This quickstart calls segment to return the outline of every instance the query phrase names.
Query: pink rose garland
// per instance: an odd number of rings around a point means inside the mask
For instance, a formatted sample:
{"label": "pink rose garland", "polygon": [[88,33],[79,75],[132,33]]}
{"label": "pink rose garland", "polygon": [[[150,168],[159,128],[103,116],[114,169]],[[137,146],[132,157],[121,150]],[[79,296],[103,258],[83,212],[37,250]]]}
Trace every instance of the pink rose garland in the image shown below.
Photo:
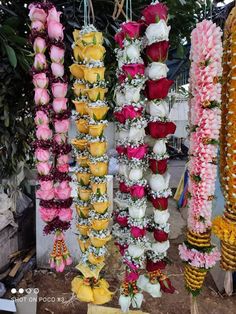
{"label": "pink rose garland", "polygon": [[[29,15],[31,22],[31,38],[35,56],[32,70],[35,89],[34,99],[36,106],[35,122],[36,126],[35,156],[40,186],[35,195],[40,199],[40,207],[39,209],[42,220],[46,223],[44,230],[45,234],[55,233],[54,246],[50,258],[50,266],[59,272],[63,271],[66,265],[70,265],[72,261],[64,241],[64,237],[63,232],[69,228],[72,217],[72,211],[70,207],[72,202],[71,195],[71,189],[69,185],[70,178],[68,175],[69,167],[68,163],[69,159],[70,146],[67,142],[67,136],[69,125],[68,119],[70,114],[67,108],[67,84],[64,74],[64,55],[65,51],[63,41],[63,27],[60,21],[61,12],[58,12],[52,3],[34,3],[29,6]],[[51,60],[51,69],[48,65],[47,56],[48,52]],[[52,106],[49,104],[52,100]]]}

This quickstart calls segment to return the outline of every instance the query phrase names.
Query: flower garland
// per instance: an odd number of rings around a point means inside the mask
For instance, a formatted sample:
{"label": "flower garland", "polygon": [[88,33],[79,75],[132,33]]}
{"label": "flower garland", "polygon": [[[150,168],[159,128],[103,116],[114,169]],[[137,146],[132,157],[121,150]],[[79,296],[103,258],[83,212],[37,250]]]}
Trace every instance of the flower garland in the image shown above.
{"label": "flower garland", "polygon": [[121,293],[119,301],[122,311],[127,311],[131,305],[135,308],[140,308],[142,303],[143,296],[141,291],[136,284],[140,274],[140,269],[144,269],[144,263],[145,257],[144,253],[147,242],[146,234],[147,230],[147,222],[145,218],[145,214],[147,205],[146,196],[146,181],[143,177],[144,171],[147,167],[146,158],[148,151],[148,146],[144,143],[146,120],[144,117],[144,109],[145,103],[141,96],[141,92],[144,88],[145,78],[145,67],[141,55],[142,35],[143,24],[135,22],[129,21],[121,24],[119,31],[115,36],[115,40],[118,45],[116,52],[118,64],[117,75],[118,79],[118,83],[115,90],[115,95],[116,107],[114,111],[114,115],[116,120],[117,136],[117,151],[119,155],[119,172],[117,177],[119,184],[119,190],[114,200],[116,207],[113,213],[114,217],[113,234],[122,257],[125,268],[125,277],[121,287]]}
{"label": "flower garland", "polygon": [[78,241],[82,254],[80,262],[76,267],[82,275],[73,279],[72,284],[72,290],[77,296],[79,300],[96,304],[103,304],[110,301],[112,294],[108,289],[109,285],[105,280],[99,278],[99,274],[104,266],[105,256],[107,253],[106,244],[111,238],[110,232],[108,228],[110,217],[108,210],[109,206],[107,191],[108,156],[106,155],[107,145],[106,138],[102,135],[107,125],[105,118],[109,108],[108,104],[105,99],[105,95],[107,91],[106,84],[104,77],[105,69],[103,61],[105,49],[102,45],[103,41],[103,35],[92,25],[87,25],[80,30],[75,30],[73,34],[74,38],[73,51],[75,60],[69,69],[76,80],[73,87],[76,98],[73,102],[75,106],[77,114],[76,123],[78,134],[77,138],[72,141],[77,159],[78,166],[77,170],[78,192],[78,197],[75,202],[78,216],[78,221],[77,228],[79,232]]}
{"label": "flower garland", "polygon": [[[223,83],[224,81],[222,96],[223,109],[222,112],[222,121],[221,136],[224,141],[221,144],[221,175],[222,179],[221,181],[225,202],[225,209],[223,217],[216,217],[213,223],[213,232],[221,239],[221,250],[222,254],[221,259],[221,267],[228,272],[236,271],[236,221],[235,198],[235,157],[234,159],[235,151],[235,125],[234,118],[235,110],[234,106],[235,100],[235,62],[234,58],[235,52],[235,29],[236,9],[234,8],[230,13],[225,25],[224,40],[223,69]],[[226,293],[230,290],[225,286]]]}
{"label": "flower garland", "polygon": [[220,122],[221,85],[218,78],[222,75],[221,59],[222,55],[221,32],[220,28],[210,21],[204,20],[196,26],[191,35],[191,50],[190,57],[191,61],[190,76],[190,85],[192,98],[190,104],[190,124],[191,128],[190,141],[190,158],[188,170],[190,175],[189,190],[190,199],[189,205],[187,240],[184,244],[179,246],[180,255],[182,259],[186,264],[185,269],[185,278],[186,288],[195,296],[200,293],[207,270],[214,266],[216,262],[220,259],[220,254],[211,243],[211,214],[212,202],[214,198],[215,183],[217,172],[217,146],[219,138]]}
{"label": "flower garland", "polygon": [[174,133],[176,128],[175,124],[168,119],[169,109],[169,105],[165,98],[167,97],[169,89],[174,81],[167,79],[168,68],[165,63],[168,55],[169,39],[168,40],[170,28],[167,24],[168,12],[166,5],[155,1],[145,8],[142,13],[146,28],[144,39],[144,43],[147,66],[145,72],[147,78],[145,92],[147,97],[146,112],[148,122],[146,132],[151,138],[155,139],[154,147],[150,147],[150,152],[148,158],[149,167],[151,171],[148,181],[148,198],[154,207],[153,212],[148,218],[148,228],[150,233],[148,249],[146,251],[146,273],[139,278],[138,286],[143,290],[148,292],[154,297],[161,297],[161,291],[169,293],[174,293],[174,289],[166,275],[162,272],[165,268],[167,264],[167,251],[169,247],[168,232],[169,234],[169,225],[168,220],[170,215],[168,209],[168,197],[172,194],[169,185],[170,176],[167,170],[168,156],[166,148],[167,136]]}
{"label": "flower garland", "polygon": [[[31,39],[35,55],[32,69],[34,89],[34,99],[36,106],[35,122],[36,126],[35,155],[40,188],[37,190],[36,195],[40,200],[40,207],[39,209],[42,220],[47,224],[44,229],[45,234],[55,233],[53,250],[50,256],[50,266],[59,272],[63,271],[66,265],[70,265],[72,261],[64,241],[64,236],[63,232],[69,228],[72,217],[72,211],[70,207],[72,202],[71,196],[71,189],[69,185],[70,177],[68,176],[69,164],[68,166],[70,148],[67,139],[70,112],[67,108],[67,84],[63,66],[65,49],[63,42],[63,27],[60,21],[61,12],[58,12],[52,3],[38,3],[36,2],[29,5],[29,15],[31,22]],[[49,58],[50,57],[51,65],[49,68]]]}

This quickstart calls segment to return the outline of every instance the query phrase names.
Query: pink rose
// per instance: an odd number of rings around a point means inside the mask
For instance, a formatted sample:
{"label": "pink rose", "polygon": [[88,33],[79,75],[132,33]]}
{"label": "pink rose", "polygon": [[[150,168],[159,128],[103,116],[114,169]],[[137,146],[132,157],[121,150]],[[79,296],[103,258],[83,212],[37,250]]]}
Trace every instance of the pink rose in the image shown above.
{"label": "pink rose", "polygon": [[49,190],[44,190],[40,189],[36,191],[36,197],[43,200],[52,200],[54,197],[54,190],[53,188]]}
{"label": "pink rose", "polygon": [[119,155],[126,154],[127,152],[127,150],[125,146],[118,145],[117,147],[116,145],[116,150]]}
{"label": "pink rose", "polygon": [[70,208],[61,208],[58,215],[60,220],[63,221],[67,221],[67,222],[72,220],[72,209]]}
{"label": "pink rose", "polygon": [[47,140],[51,138],[52,136],[52,130],[47,126],[49,125],[41,125],[37,128],[36,135],[37,139],[42,140]]}
{"label": "pink rose", "polygon": [[53,106],[53,110],[57,113],[58,113],[62,111],[67,109],[67,100],[69,99],[65,98],[54,98],[52,105]]}
{"label": "pink rose", "polygon": [[40,175],[48,175],[51,169],[51,164],[50,164],[47,162],[40,162],[38,163],[37,164],[37,170]]}
{"label": "pink rose", "polygon": [[50,99],[48,92],[48,90],[43,88],[35,88],[34,92],[35,90],[34,100],[37,106],[38,105],[44,105],[49,103]]}
{"label": "pink rose", "polygon": [[49,120],[47,114],[46,114],[42,111],[38,111],[37,110],[36,115],[34,120],[36,125],[44,125],[49,123]]}
{"label": "pink rose", "polygon": [[69,171],[69,165],[68,164],[64,164],[62,165],[58,165],[57,168],[59,172],[66,173]]}
{"label": "pink rose", "polygon": [[41,207],[39,208],[41,219],[46,222],[50,222],[51,221],[57,217],[58,213],[59,210],[56,208],[45,208]]}
{"label": "pink rose", "polygon": [[114,113],[115,119],[122,124],[126,123],[125,122],[125,118],[124,115],[122,111],[117,111],[115,112]]}
{"label": "pink rose", "polygon": [[67,93],[67,84],[65,83],[53,83],[52,86],[52,92],[54,97],[57,98],[65,98],[65,97]]}
{"label": "pink rose", "polygon": [[141,116],[142,112],[142,108],[136,108],[131,105],[127,105],[129,106],[125,106],[122,110],[122,114],[123,113],[125,119],[133,119],[137,117]]}
{"label": "pink rose", "polygon": [[62,155],[58,157],[57,162],[58,165],[61,165],[69,162],[69,156],[67,155]]}
{"label": "pink rose", "polygon": [[42,9],[36,7],[35,5],[31,4],[29,7],[30,11],[29,12],[29,17],[31,21],[41,21],[43,23],[47,22],[46,21],[47,16],[46,12]]}
{"label": "pink rose", "polygon": [[64,58],[65,50],[54,45],[52,45],[50,51],[50,57],[53,63],[54,62],[58,63],[62,63],[64,62]]}
{"label": "pink rose", "polygon": [[137,22],[129,21],[131,22],[126,22],[121,25],[122,32],[123,32],[125,37],[132,38],[136,38],[140,37],[141,34],[142,24],[141,24]]}
{"label": "pink rose", "polygon": [[132,236],[133,237],[135,238],[144,237],[146,233],[146,229],[145,228],[141,228],[134,226],[132,226],[130,230],[130,232]]}
{"label": "pink rose", "polygon": [[66,142],[67,138],[66,134],[60,133],[59,134],[55,134],[54,137],[55,142],[58,144],[62,144]]}
{"label": "pink rose", "polygon": [[56,78],[61,77],[64,75],[64,65],[57,63],[53,62],[51,65],[52,74],[56,77]]}
{"label": "pink rose", "polygon": [[35,56],[33,65],[36,70],[43,70],[47,68],[47,63],[45,55],[41,53],[37,53]]}
{"label": "pink rose", "polygon": [[123,193],[129,193],[130,191],[130,187],[125,184],[124,182],[120,182],[119,185],[119,190]]}
{"label": "pink rose", "polygon": [[53,181],[40,180],[39,182],[40,186],[40,189],[43,190],[49,190],[53,189],[54,183]]}
{"label": "pink rose", "polygon": [[33,83],[36,88],[39,87],[37,88],[42,88],[42,89],[47,87],[48,85],[49,80],[48,79],[45,73],[38,73],[33,76]]}
{"label": "pink rose", "polygon": [[121,255],[122,256],[123,256],[128,247],[128,245],[121,245],[121,244],[117,242],[113,243],[117,246]]}
{"label": "pink rose", "polygon": [[46,44],[45,39],[41,38],[42,37],[37,37],[34,42],[33,47],[33,48],[36,54],[37,53],[44,53],[46,49]]}
{"label": "pink rose", "polygon": [[123,48],[124,47],[123,42],[125,37],[124,32],[120,31],[122,32],[118,32],[115,36],[114,38],[116,42],[119,46],[121,48]]}
{"label": "pink rose", "polygon": [[130,193],[131,197],[140,199],[144,197],[146,193],[145,192],[145,188],[144,186],[134,185],[130,187]]}
{"label": "pink rose", "polygon": [[132,272],[126,272],[125,277],[125,281],[128,282],[133,282],[138,280],[139,276],[138,272],[134,271],[130,271]]}
{"label": "pink rose", "polygon": [[60,22],[60,16],[62,13],[63,12],[58,12],[54,6],[53,8],[48,11],[47,22],[50,23],[48,22],[53,21]]}
{"label": "pink rose", "polygon": [[63,31],[64,29],[62,24],[56,21],[51,20],[51,21],[48,22],[48,35],[50,39],[61,40],[65,39],[64,38],[64,34]]}
{"label": "pink rose", "polygon": [[122,70],[125,72],[126,76],[130,76],[132,78],[136,76],[137,75],[144,75],[145,69],[145,68],[144,64],[140,64],[136,63],[138,64],[126,64],[122,66]]}
{"label": "pink rose", "polygon": [[69,128],[70,123],[69,120],[70,119],[65,119],[63,120],[55,120],[55,124],[54,124],[56,132],[59,133],[67,133]]}
{"label": "pink rose", "polygon": [[62,200],[68,199],[71,195],[71,187],[70,187],[68,182],[67,181],[63,181],[58,185],[59,186],[55,188],[55,197],[58,199],[64,199]]}
{"label": "pink rose", "polygon": [[32,21],[31,25],[31,29],[34,30],[38,31],[39,32],[43,31],[45,28],[44,22],[43,24],[42,22],[37,20],[38,21]]}
{"label": "pink rose", "polygon": [[147,153],[148,151],[148,146],[145,144],[137,147],[133,147],[129,146],[127,148],[127,155],[128,159],[134,158],[139,159],[143,159]]}
{"label": "pink rose", "polygon": [[49,150],[38,148],[37,148],[35,152],[35,156],[38,161],[42,161],[44,162],[48,161],[50,157],[50,153]]}

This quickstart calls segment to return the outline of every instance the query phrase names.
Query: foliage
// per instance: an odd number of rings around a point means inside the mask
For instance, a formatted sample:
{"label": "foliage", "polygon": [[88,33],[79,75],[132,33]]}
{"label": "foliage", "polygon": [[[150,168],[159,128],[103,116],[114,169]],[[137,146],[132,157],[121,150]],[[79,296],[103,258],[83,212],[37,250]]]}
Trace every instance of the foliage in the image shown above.
{"label": "foliage", "polygon": [[[19,161],[24,160],[31,161],[31,156],[30,143],[32,138],[33,124],[33,87],[31,83],[31,79],[28,73],[32,59],[26,39],[28,35],[28,12],[27,5],[32,2],[28,0],[16,0],[12,1],[0,1],[0,115],[0,177],[10,175],[15,172]],[[198,20],[203,18],[205,9],[204,5],[204,1],[187,0],[183,6],[180,1],[174,0],[165,0],[170,10],[170,24],[172,28],[170,40],[173,48],[177,48],[180,58],[185,52],[182,44],[190,43],[190,33]],[[96,20],[95,24],[99,30],[103,31],[105,35],[105,43],[107,51],[105,62],[108,68],[107,73],[107,78],[110,83],[110,101],[115,83],[115,57],[113,51],[115,45],[113,37],[117,30],[120,22],[124,21],[124,17],[121,15],[120,20],[114,21],[112,15],[114,8],[114,0],[94,0],[93,3]],[[67,52],[65,63],[66,68],[72,63],[71,54],[72,34],[73,28],[80,28],[83,24],[83,8],[81,0],[51,0],[63,14],[63,21],[65,25]],[[135,20],[139,19],[141,11],[151,0],[133,0],[133,15]],[[209,7],[210,0],[207,1]]]}

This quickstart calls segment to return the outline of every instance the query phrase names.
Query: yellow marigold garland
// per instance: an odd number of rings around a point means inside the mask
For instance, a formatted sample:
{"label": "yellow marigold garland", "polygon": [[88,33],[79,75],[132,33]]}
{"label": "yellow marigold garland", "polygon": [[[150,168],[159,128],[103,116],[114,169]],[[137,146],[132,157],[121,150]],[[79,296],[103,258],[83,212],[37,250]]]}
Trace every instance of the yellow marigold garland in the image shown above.
{"label": "yellow marigold garland", "polygon": [[78,198],[76,202],[76,208],[78,216],[78,221],[77,228],[79,232],[78,241],[82,254],[79,264],[76,267],[82,275],[75,277],[72,282],[72,290],[80,301],[87,302],[91,302],[95,304],[103,304],[110,301],[112,294],[108,289],[109,285],[105,280],[98,277],[105,264],[106,244],[111,238],[108,227],[110,218],[110,214],[108,211],[109,203],[107,194],[107,176],[108,168],[107,143],[106,138],[102,135],[107,125],[106,117],[109,107],[105,99],[105,95],[108,90],[104,79],[105,69],[103,62],[105,49],[102,45],[103,41],[103,36],[93,25],[89,25],[79,30],[75,30],[73,33],[74,38],[73,51],[75,61],[70,68],[71,73],[76,79],[73,88],[76,98],[73,102],[75,106],[77,114],[76,125],[78,132],[77,138],[72,141],[76,151],[78,167],[76,175],[78,182]]}

